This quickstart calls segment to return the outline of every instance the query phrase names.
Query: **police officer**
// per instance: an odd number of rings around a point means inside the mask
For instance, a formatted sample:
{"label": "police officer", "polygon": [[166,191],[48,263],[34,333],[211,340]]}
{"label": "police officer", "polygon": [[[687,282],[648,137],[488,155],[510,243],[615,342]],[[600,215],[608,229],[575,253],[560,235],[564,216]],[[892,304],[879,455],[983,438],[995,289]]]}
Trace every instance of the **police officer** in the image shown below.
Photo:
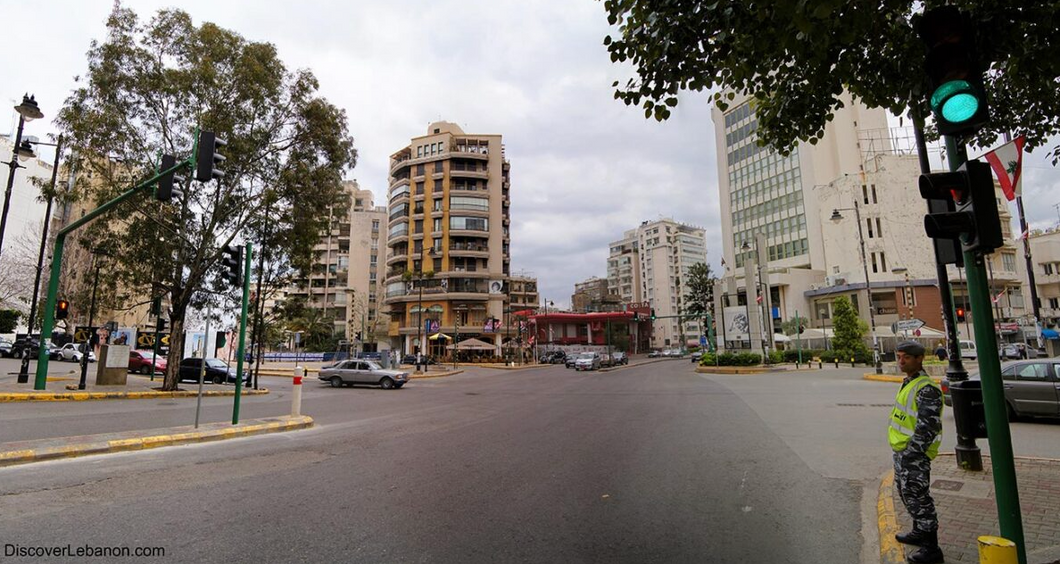
{"label": "police officer", "polygon": [[896,541],[920,547],[908,557],[908,562],[918,564],[943,563],[943,554],[938,545],[938,520],[934,504],[929,492],[931,460],[936,456],[941,442],[943,395],[940,388],[922,369],[925,352],[924,347],[915,341],[907,341],[898,345],[896,354],[899,367],[905,376],[892,410],[888,435],[893,454],[895,479],[902,502],[914,522],[912,532],[896,534]]}

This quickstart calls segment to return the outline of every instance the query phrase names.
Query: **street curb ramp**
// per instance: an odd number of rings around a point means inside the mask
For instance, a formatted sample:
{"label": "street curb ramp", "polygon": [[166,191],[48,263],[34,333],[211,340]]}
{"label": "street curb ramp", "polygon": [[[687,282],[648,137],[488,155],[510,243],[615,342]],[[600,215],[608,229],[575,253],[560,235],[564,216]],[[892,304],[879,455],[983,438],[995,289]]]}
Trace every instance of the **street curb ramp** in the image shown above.
{"label": "street curb ramp", "polygon": [[214,423],[202,425],[197,429],[191,426],[149,430],[28,441],[0,444],[0,467],[85,456],[216,441],[249,436],[298,430],[312,427],[315,421],[309,416],[283,416],[251,420],[234,426],[228,423]]}

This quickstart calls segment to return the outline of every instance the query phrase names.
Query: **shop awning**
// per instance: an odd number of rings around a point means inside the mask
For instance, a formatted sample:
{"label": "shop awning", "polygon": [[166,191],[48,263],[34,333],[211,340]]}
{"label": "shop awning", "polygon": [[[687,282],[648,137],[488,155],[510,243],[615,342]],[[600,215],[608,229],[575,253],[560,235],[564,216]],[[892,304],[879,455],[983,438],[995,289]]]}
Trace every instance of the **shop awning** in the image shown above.
{"label": "shop awning", "polygon": [[1042,336],[1047,339],[1060,339],[1060,332],[1052,329],[1042,329]]}

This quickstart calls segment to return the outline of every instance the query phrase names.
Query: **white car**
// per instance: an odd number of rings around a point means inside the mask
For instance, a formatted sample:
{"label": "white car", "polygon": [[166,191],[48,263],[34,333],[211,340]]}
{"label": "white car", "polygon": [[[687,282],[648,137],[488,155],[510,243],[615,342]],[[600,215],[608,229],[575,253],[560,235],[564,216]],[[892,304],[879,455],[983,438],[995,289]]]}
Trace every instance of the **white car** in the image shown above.
{"label": "white car", "polygon": [[[67,343],[57,351],[58,359],[66,361],[81,362],[82,358],[82,353],[79,349],[79,345],[72,343]],[[89,350],[88,357],[89,362],[94,362],[97,360],[94,352],[90,351]]]}

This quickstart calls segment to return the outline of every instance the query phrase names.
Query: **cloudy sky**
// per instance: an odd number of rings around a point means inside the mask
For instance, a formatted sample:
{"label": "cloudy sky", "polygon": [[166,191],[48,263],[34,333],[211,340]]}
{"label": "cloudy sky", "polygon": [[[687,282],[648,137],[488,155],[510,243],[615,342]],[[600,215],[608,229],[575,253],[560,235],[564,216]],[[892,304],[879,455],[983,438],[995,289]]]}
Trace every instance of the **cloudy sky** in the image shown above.
{"label": "cloudy sky", "polygon": [[[322,95],[346,110],[360,156],[359,165],[347,175],[376,193],[377,203],[385,202],[388,156],[439,119],[458,123],[469,133],[501,133],[512,165],[512,264],[514,271],[527,271],[539,277],[544,297],[567,305],[575,282],[593,275],[604,276],[608,243],[645,220],[666,216],[707,229],[708,259],[717,270],[721,253],[713,124],[705,95],[686,94],[668,123],[645,120],[642,112],[613,99],[612,81],[630,78],[632,70],[612,64],[601,41],[610,31],[602,4],[594,0],[330,1],[297,2],[266,0],[252,2],[183,0],[178,4],[198,22],[211,21],[253,40],[273,42],[289,68],[310,68],[319,79]],[[46,3],[6,2],[3,10],[7,22],[5,43],[20,55],[0,58],[0,99],[16,103],[24,91],[35,93],[45,116],[52,117],[74,85],[73,77],[86,72],[85,55],[91,40],[105,38],[104,21],[112,6],[109,0],[52,0]],[[1041,151],[1027,159],[1025,189],[1029,197],[1028,213],[1034,226],[1047,227],[1057,224],[1060,181]],[[174,1],[138,0],[125,2],[145,18]],[[42,136],[55,130],[46,119],[31,123],[26,133]]]}

